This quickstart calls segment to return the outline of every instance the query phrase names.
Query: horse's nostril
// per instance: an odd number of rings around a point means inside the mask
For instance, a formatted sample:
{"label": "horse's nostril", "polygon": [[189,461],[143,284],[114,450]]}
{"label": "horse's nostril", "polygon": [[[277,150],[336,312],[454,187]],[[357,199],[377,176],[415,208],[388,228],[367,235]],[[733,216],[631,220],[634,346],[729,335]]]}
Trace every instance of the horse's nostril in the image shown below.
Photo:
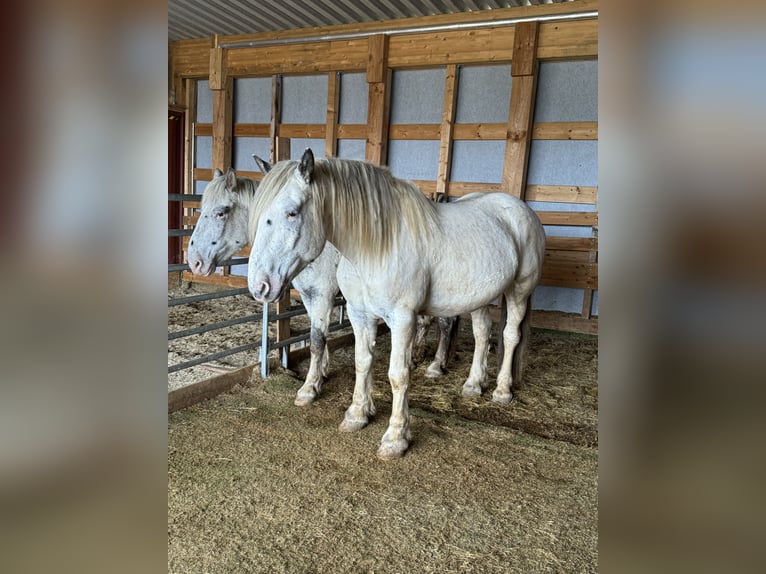
{"label": "horse's nostril", "polygon": [[263,281],[259,283],[258,288],[258,293],[259,293],[261,297],[266,297],[268,294],[270,289],[269,284],[265,281]]}

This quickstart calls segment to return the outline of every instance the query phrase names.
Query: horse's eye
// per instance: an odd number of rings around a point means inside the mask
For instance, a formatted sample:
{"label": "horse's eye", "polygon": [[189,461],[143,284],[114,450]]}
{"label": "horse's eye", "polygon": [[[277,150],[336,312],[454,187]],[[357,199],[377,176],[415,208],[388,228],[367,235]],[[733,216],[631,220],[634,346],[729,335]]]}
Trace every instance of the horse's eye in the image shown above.
{"label": "horse's eye", "polygon": [[298,215],[296,211],[290,211],[286,214],[288,221],[292,221],[296,219],[297,215]]}

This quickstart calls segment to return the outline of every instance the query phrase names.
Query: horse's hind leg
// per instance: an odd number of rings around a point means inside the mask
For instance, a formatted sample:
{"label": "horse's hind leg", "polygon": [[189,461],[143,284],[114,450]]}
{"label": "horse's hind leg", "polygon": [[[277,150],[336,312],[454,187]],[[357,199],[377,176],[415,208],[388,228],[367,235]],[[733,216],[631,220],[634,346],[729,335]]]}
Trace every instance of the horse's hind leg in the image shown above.
{"label": "horse's hind leg", "polygon": [[345,414],[344,419],[339,428],[343,431],[350,432],[362,429],[368,424],[370,416],[375,415],[375,409],[371,394],[372,379],[371,372],[373,353],[377,331],[377,319],[361,310],[357,310],[349,303],[347,307],[349,318],[352,324],[355,340],[355,362],[356,378],[352,402]]}
{"label": "horse's hind leg", "polygon": [[298,406],[305,406],[312,403],[320,393],[323,380],[327,373],[327,366],[329,359],[326,347],[326,335],[328,330],[334,295],[327,296],[321,293],[313,293],[309,291],[301,293],[304,304],[311,320],[310,341],[310,352],[311,356],[309,370],[303,385],[298,391],[294,403]]}
{"label": "horse's hind leg", "polygon": [[453,338],[452,329],[454,322],[457,318],[444,318],[440,317],[438,320],[439,328],[439,341],[437,350],[433,361],[427,368],[425,375],[426,377],[435,378],[442,375],[448,359],[448,352],[451,347]]}
{"label": "horse's hind leg", "polygon": [[520,379],[522,355],[528,339],[528,314],[530,303],[528,295],[513,291],[506,294],[507,318],[503,331],[504,351],[497,379],[497,386],[492,396],[493,401],[501,403],[509,403],[512,399],[512,385],[515,378]]}
{"label": "horse's hind leg", "polygon": [[412,360],[412,366],[422,361],[425,353],[425,340],[429,329],[434,317],[422,315],[417,318],[417,327],[413,343]]}
{"label": "horse's hind leg", "polygon": [[488,307],[484,307],[471,312],[473,334],[475,341],[475,347],[472,365],[468,378],[463,386],[462,393],[463,397],[468,397],[477,396],[481,394],[486,385],[487,375],[487,360],[489,345],[489,338],[491,327],[491,319]]}

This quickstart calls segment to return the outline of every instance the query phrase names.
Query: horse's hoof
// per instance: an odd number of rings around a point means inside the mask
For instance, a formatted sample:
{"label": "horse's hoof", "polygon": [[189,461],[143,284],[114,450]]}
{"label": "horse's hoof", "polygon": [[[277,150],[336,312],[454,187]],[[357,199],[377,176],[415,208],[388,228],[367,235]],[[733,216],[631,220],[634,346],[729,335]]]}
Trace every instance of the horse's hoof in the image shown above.
{"label": "horse's hoof", "polygon": [[429,378],[436,378],[442,376],[443,372],[437,363],[433,363],[428,366],[424,375]]}
{"label": "horse's hoof", "polygon": [[402,457],[408,448],[408,442],[401,438],[400,440],[383,442],[377,452],[378,459],[389,461],[398,459]]}
{"label": "horse's hoof", "polygon": [[306,406],[311,404],[316,400],[317,394],[313,388],[308,391],[300,388],[296,395],[294,402],[295,405],[301,407]]}
{"label": "horse's hoof", "polygon": [[506,404],[510,403],[513,397],[512,392],[503,392],[496,389],[493,393],[492,397],[492,401],[497,403]]}
{"label": "horse's hoof", "polygon": [[462,392],[462,397],[469,398],[479,396],[482,394],[482,390],[480,386],[476,385],[470,385],[467,383],[463,385]]}
{"label": "horse's hoof", "polygon": [[343,432],[355,432],[360,430],[367,426],[369,420],[365,419],[356,419],[347,417],[339,424],[339,430]]}

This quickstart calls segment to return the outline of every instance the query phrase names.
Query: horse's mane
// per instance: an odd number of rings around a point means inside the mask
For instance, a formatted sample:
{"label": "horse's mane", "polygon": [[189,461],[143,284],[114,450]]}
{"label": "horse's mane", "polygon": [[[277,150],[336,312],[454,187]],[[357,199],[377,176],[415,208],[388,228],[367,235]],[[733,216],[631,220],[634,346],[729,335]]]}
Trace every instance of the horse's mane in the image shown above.
{"label": "horse's mane", "polygon": [[[343,245],[352,246],[359,256],[369,260],[378,260],[384,257],[392,250],[403,227],[407,229],[417,245],[422,245],[439,227],[436,208],[413,183],[394,177],[387,167],[381,167],[365,161],[333,158],[316,160],[311,185],[318,200],[314,206],[315,216],[325,218],[329,238],[334,238],[338,249]],[[277,163],[261,182],[250,219],[251,240],[255,235],[257,222],[263,209],[267,207],[294,174],[300,162],[290,160]]]}
{"label": "horse's mane", "polygon": [[257,186],[257,182],[248,178],[237,176],[237,185],[236,192],[232,193],[226,186],[226,174],[215,177],[210,181],[204,190],[200,207],[204,208],[210,205],[215,205],[229,201],[233,197],[234,201],[240,204],[247,205],[250,201],[255,193]]}

